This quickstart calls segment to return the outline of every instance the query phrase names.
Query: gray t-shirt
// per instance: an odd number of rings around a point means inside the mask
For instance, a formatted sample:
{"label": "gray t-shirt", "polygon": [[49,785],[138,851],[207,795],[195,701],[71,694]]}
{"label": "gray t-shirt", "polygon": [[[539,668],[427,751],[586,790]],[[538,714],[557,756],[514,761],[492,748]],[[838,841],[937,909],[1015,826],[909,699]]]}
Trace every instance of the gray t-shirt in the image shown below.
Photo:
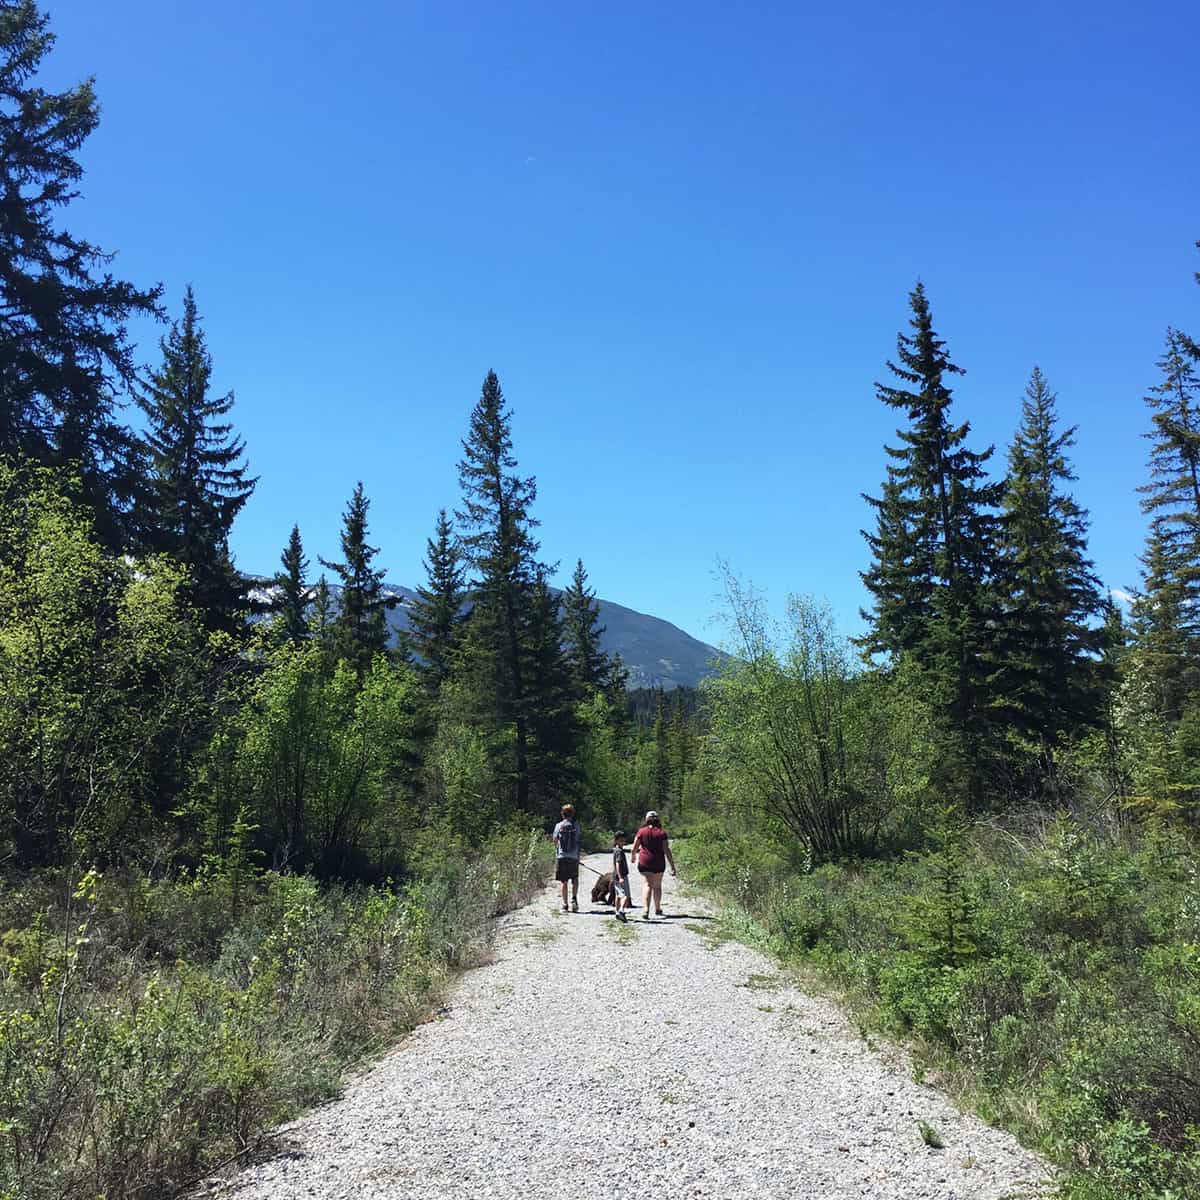
{"label": "gray t-shirt", "polygon": [[580,829],[577,821],[563,819],[554,828],[553,836],[556,846],[556,858],[565,858],[578,859],[580,855]]}

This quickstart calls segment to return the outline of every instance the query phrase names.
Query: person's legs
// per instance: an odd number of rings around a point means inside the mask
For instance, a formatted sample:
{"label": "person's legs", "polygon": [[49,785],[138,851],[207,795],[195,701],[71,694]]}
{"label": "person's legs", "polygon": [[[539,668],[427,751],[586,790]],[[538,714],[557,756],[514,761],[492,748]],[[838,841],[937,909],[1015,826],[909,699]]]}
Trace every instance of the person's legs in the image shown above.
{"label": "person's legs", "polygon": [[568,911],[568,881],[571,877],[569,869],[569,859],[559,857],[556,861],[556,879],[559,883],[562,908],[564,912]]}
{"label": "person's legs", "polygon": [[657,911],[661,914],[661,888],[662,872],[645,872],[643,876],[643,902],[646,919],[649,919],[651,900],[655,901]]}

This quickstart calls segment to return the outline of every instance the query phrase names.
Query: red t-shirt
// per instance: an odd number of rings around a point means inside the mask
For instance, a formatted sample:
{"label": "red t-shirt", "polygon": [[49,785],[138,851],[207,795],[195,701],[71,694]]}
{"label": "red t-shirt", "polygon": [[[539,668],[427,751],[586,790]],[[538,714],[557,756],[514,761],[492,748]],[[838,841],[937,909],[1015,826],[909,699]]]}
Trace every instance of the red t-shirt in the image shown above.
{"label": "red t-shirt", "polygon": [[668,843],[668,834],[659,826],[646,825],[638,830],[635,840],[639,840],[638,867],[641,872],[659,873],[666,870],[665,850]]}

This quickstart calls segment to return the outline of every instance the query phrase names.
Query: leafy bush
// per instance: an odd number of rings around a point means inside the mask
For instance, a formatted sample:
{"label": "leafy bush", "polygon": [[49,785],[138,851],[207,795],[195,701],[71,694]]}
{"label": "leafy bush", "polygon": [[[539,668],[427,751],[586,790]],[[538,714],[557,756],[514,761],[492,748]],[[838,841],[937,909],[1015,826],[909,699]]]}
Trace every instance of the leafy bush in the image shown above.
{"label": "leafy bush", "polygon": [[[107,877],[90,871],[77,881],[45,873],[10,881],[0,913],[0,1032],[0,1196],[75,1198],[168,1194],[202,1171],[204,1165],[248,1146],[263,1129],[335,1089],[341,1068],[408,1029],[428,1011],[452,970],[478,962],[486,950],[492,915],[522,901],[548,875],[548,849],[542,836],[514,827],[497,834],[479,852],[431,835],[420,873],[403,889],[323,887],[307,876],[268,873],[247,881],[215,869],[170,882],[132,873]],[[243,888],[239,920],[229,925],[233,887]]]}
{"label": "leafy bush", "polygon": [[729,928],[816,972],[849,999],[866,1021],[913,1039],[918,1059],[945,1069],[946,1078],[987,1117],[1006,1125],[1069,1169],[1061,1193],[1070,1200],[1178,1200],[1200,1193],[1200,948],[1199,851],[1182,833],[1147,832],[1131,843],[1058,815],[1024,837],[1004,829],[968,829],[945,812],[933,824],[926,849],[901,860],[828,865],[804,874],[767,832],[752,837],[736,820],[713,821],[681,846],[690,876],[722,892],[744,914]]}

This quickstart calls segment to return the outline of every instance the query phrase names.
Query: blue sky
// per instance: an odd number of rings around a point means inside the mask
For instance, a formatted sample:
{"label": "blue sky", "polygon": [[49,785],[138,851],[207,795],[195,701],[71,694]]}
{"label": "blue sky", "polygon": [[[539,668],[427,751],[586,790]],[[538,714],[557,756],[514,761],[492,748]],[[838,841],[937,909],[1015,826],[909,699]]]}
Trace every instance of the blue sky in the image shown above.
{"label": "blue sky", "polygon": [[[1147,390],[1168,323],[1200,335],[1200,253],[1199,6],[1189,2],[723,4],[441,3],[258,1],[63,0],[49,8],[58,43],[41,81],[55,87],[95,74],[103,121],[83,151],[85,197],[70,209],[69,226],[119,254],[115,268],[138,283],[163,281],[174,314],[186,283],[194,284],[214,359],[214,386],[236,391],[235,420],[261,484],[234,531],[233,548],[244,570],[272,571],[294,520],[311,555],[335,556],[342,508],[359,478],[372,500],[372,530],[391,581],[415,585],[438,507],[456,503],[458,447],[485,371],[495,368],[514,411],[513,434],[522,471],[537,475],[543,552],[565,578],[579,555],[600,594],[715,639],[713,563],[721,555],[781,604],[791,590],[826,596],[849,629],[862,600],[864,492],[877,490],[896,416],[873,396],[919,276],[963,377],[956,388],[957,417],[972,421],[975,445],[1008,445],[1030,368],[1039,363],[1078,433],[1076,494],[1093,515],[1092,554],[1108,585],[1135,585],[1143,530],[1134,489],[1144,477]],[[157,329],[137,328],[142,356],[155,360]]]}

